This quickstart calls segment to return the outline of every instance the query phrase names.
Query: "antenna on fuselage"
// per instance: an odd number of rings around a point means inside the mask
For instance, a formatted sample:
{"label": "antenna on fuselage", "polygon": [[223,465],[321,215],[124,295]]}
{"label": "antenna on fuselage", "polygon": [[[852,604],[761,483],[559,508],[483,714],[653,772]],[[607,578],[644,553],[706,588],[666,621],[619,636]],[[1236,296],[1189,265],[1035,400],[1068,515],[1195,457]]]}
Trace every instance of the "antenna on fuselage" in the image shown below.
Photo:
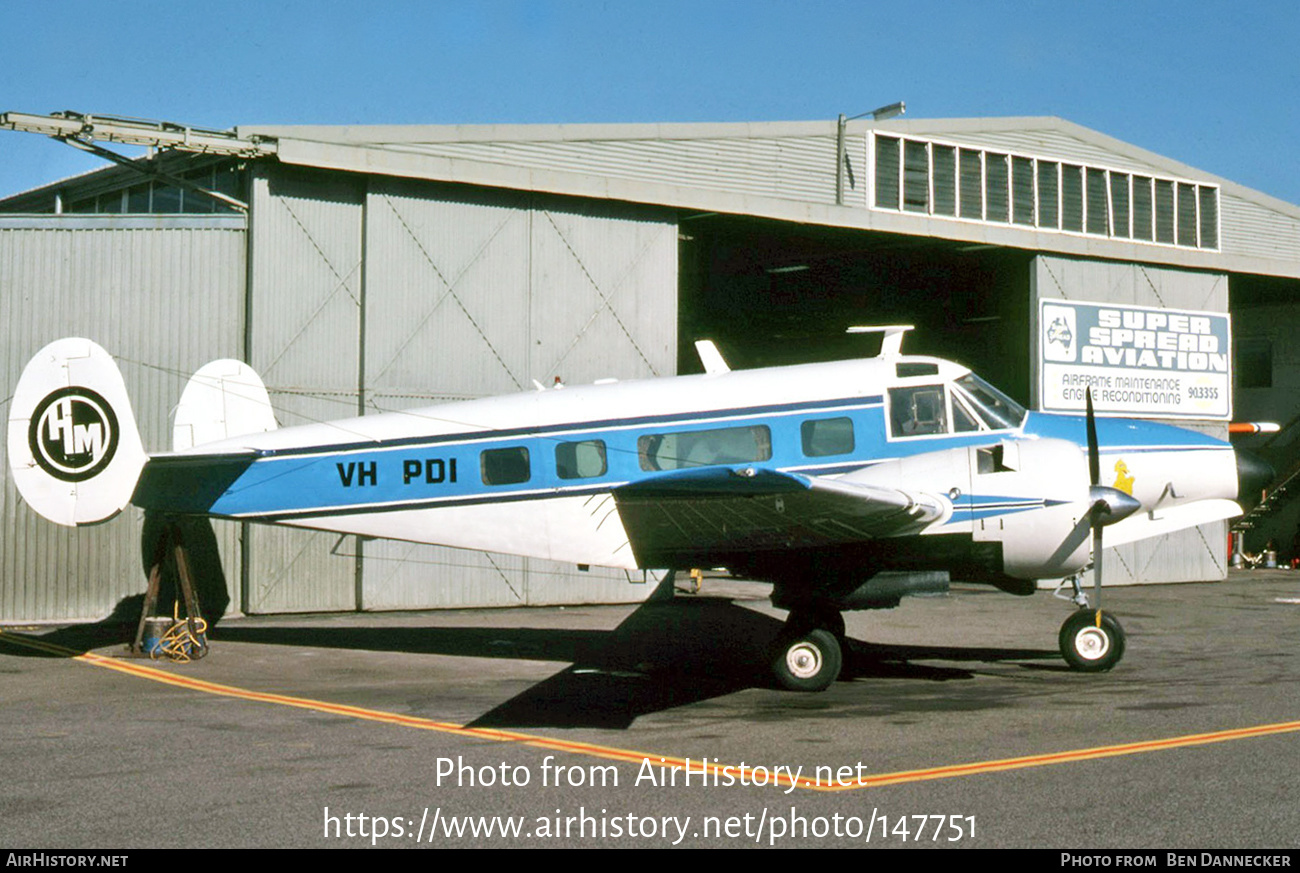
{"label": "antenna on fuselage", "polygon": [[718,375],[729,373],[730,368],[712,340],[697,340],[694,345],[707,375]]}
{"label": "antenna on fuselage", "polygon": [[901,349],[903,338],[906,332],[914,329],[914,325],[891,325],[887,326],[850,326],[846,332],[850,334],[883,333],[879,357],[897,356],[901,354]]}

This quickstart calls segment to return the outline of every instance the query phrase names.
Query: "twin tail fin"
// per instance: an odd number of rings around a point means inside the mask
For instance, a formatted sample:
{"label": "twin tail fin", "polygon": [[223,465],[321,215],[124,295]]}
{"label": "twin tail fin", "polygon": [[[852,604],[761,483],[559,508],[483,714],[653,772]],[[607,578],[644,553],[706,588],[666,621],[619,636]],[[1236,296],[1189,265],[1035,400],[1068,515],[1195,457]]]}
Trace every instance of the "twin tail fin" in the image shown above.
{"label": "twin tail fin", "polygon": [[[11,400],[7,439],[9,463],[14,483],[29,506],[45,518],[66,526],[92,525],[112,518],[130,503],[147,460],[121,373],[109,352],[87,338],[65,338],[45,346],[25,367]],[[192,376],[177,408],[173,431],[173,449],[180,453],[207,443],[277,429],[266,388],[253,370],[239,361],[223,360],[208,364]]]}

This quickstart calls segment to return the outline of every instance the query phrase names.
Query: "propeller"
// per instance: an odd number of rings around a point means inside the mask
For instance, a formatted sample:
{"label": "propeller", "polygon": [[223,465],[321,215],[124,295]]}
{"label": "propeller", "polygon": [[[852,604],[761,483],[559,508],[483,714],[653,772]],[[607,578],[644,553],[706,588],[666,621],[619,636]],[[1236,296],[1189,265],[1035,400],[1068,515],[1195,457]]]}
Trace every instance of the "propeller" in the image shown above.
{"label": "propeller", "polygon": [[1089,495],[1092,505],[1090,510],[1093,544],[1094,609],[1100,614],[1102,579],[1103,518],[1109,513],[1109,506],[1101,495],[1097,493],[1100,488],[1100,467],[1099,448],[1095,416],[1090,387],[1086,391],[1086,426],[1090,484]]}
{"label": "propeller", "polygon": [[[1100,452],[1095,413],[1091,393],[1089,389],[1086,393],[1086,429],[1089,475],[1089,506],[1087,515],[1092,534],[1094,591],[1091,609],[1077,609],[1062,626],[1059,637],[1063,656],[1073,668],[1088,672],[1097,672],[1111,669],[1122,657],[1125,645],[1124,631],[1114,616],[1102,613],[1100,605],[1103,574],[1103,527],[1122,520],[1141,508],[1141,503],[1131,495],[1117,488],[1101,484]],[[1076,601],[1084,601],[1075,576]]]}
{"label": "propeller", "polygon": [[1087,445],[1090,481],[1089,498],[1092,503],[1089,512],[1093,540],[1094,578],[1094,590],[1093,607],[1100,617],[1100,605],[1102,582],[1102,572],[1103,528],[1130,516],[1142,506],[1133,496],[1113,487],[1100,485],[1100,458],[1096,422],[1090,387],[1086,392],[1086,419]]}

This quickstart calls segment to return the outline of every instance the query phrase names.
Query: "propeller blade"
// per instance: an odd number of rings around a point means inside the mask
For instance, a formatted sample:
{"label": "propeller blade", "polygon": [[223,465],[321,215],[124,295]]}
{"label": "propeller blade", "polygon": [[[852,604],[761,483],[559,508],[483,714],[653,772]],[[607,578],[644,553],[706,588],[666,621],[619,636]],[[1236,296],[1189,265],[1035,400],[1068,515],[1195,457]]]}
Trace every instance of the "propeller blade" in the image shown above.
{"label": "propeller blade", "polygon": [[1092,527],[1093,535],[1093,571],[1094,589],[1093,608],[1100,612],[1100,606],[1102,582],[1102,570],[1103,526],[1097,519],[1098,513],[1095,508],[1092,514],[1094,519]]}
{"label": "propeller blade", "polygon": [[[1091,522],[1093,538],[1093,566],[1094,588],[1093,608],[1100,613],[1102,578],[1102,560],[1104,516],[1110,513],[1110,506],[1101,494],[1090,494],[1094,501],[1089,513]],[[1090,492],[1096,492],[1100,481],[1100,466],[1099,447],[1094,410],[1090,386],[1086,391],[1086,427],[1090,485]]]}
{"label": "propeller blade", "polygon": [[1090,386],[1086,391],[1086,420],[1088,459],[1089,463],[1090,485],[1095,486],[1100,483],[1100,459],[1095,417]]}

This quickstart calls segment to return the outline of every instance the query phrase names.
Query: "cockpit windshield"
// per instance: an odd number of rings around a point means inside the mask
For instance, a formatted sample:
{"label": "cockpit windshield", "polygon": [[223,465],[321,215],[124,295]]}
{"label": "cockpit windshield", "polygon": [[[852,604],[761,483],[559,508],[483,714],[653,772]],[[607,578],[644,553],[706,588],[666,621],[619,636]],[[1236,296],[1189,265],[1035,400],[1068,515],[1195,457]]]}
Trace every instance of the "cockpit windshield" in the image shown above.
{"label": "cockpit windshield", "polygon": [[969,373],[954,382],[958,393],[969,405],[972,411],[981,418],[988,427],[993,430],[1016,428],[1022,424],[1026,415],[1026,409],[973,373]]}

